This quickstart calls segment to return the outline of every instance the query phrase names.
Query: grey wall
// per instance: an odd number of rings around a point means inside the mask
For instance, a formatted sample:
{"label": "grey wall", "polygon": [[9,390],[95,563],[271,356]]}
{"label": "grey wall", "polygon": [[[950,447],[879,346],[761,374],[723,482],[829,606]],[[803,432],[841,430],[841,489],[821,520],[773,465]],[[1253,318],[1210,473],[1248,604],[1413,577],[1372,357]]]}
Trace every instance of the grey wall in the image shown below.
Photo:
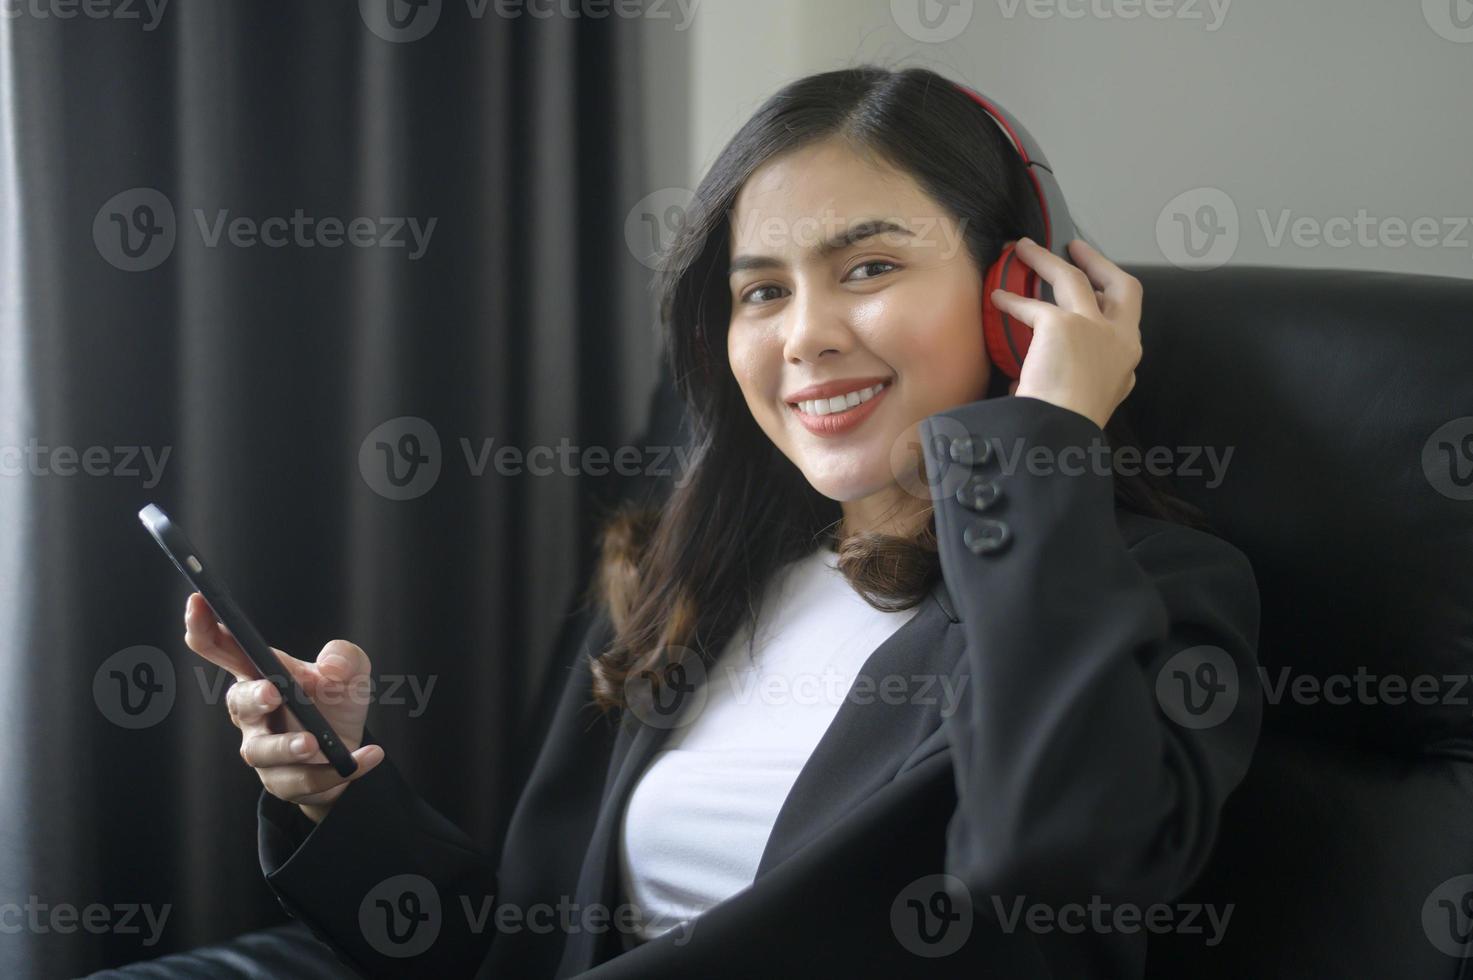
{"label": "grey wall", "polygon": [[1473,7],[1465,0],[857,0],[701,0],[693,8],[665,0],[670,19],[649,24],[650,55],[662,70],[646,79],[659,130],[651,132],[652,153],[665,166],[650,191],[694,185],[724,143],[759,102],[786,81],[807,73],[864,62],[927,66],[986,92],[1019,116],[1046,149],[1079,221],[1116,262],[1230,263],[1407,271],[1465,277],[1473,273]]}

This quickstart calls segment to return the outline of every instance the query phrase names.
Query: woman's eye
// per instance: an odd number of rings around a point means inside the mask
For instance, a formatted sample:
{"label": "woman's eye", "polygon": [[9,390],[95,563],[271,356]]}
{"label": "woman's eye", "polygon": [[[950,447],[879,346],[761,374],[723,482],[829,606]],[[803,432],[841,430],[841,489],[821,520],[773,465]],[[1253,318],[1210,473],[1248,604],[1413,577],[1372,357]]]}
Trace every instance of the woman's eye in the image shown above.
{"label": "woman's eye", "polygon": [[[872,269],[877,266],[886,267],[884,271],[888,271],[896,267],[894,263],[882,260],[872,260],[872,261],[861,263],[851,272],[851,276],[855,273],[865,269]],[[864,275],[857,278],[866,279],[875,278],[875,275]]]}
{"label": "woman's eye", "polygon": [[741,297],[743,303],[763,302],[763,299],[757,298],[759,294],[769,290],[780,290],[782,287],[770,285],[754,287]]}

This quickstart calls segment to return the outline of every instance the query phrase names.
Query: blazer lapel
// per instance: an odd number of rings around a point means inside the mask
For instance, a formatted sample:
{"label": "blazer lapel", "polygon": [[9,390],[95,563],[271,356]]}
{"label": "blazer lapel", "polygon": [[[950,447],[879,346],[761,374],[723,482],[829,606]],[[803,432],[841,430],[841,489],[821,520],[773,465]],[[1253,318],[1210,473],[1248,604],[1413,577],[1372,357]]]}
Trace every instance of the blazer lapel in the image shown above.
{"label": "blazer lapel", "polygon": [[[917,746],[940,727],[940,711],[947,701],[941,684],[958,661],[964,640],[961,630],[948,630],[959,619],[943,579],[939,579],[918,613],[872,652],[860,671],[873,682],[867,702],[847,697],[800,773],[778,815],[759,864],[757,878],[801,848],[890,780]],[[600,907],[612,911],[624,901],[618,878],[617,829],[635,781],[674,729],[646,724],[626,710],[611,755],[609,780],[579,876],[576,899],[581,908]],[[579,930],[569,934],[557,977],[571,976],[621,952],[618,930]],[[905,679],[901,704],[880,686],[886,676]],[[922,693],[916,677],[932,679],[930,690]],[[937,703],[918,703],[917,693]]]}
{"label": "blazer lapel", "polygon": [[958,684],[953,675],[966,643],[962,629],[949,629],[958,620],[943,581],[939,580],[928,601],[915,616],[874,650],[861,669],[866,685],[855,684],[802,769],[778,813],[756,873],[758,879],[836,825],[846,815],[860,808],[871,795],[893,779],[915,750],[941,730],[941,712],[952,700]]}
{"label": "blazer lapel", "polygon": [[[635,780],[672,729],[645,724],[632,712],[624,711],[612,753],[609,770],[613,775],[608,783],[580,873],[576,898],[579,909],[601,908],[610,916],[624,901],[618,881],[618,862],[615,850],[617,828]],[[597,932],[583,928],[568,935],[556,977],[576,975],[618,954],[623,935],[613,928]]]}

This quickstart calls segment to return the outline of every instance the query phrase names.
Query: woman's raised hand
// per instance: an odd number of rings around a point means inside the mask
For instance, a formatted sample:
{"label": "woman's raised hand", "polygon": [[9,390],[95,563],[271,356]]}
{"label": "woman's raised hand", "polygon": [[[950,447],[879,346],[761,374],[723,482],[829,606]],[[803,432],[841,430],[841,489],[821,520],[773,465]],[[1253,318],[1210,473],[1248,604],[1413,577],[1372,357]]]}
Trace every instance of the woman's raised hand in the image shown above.
{"label": "woman's raised hand", "polygon": [[998,289],[989,297],[998,309],[1030,326],[1034,332],[1018,379],[1010,387],[1010,394],[1039,398],[1083,414],[1102,428],[1135,385],[1135,371],[1142,354],[1140,323],[1142,304],[1142,284],[1080,238],[1068,243],[1075,266],[1026,237],[1017,242],[1015,254],[1053,288],[1055,304]]}

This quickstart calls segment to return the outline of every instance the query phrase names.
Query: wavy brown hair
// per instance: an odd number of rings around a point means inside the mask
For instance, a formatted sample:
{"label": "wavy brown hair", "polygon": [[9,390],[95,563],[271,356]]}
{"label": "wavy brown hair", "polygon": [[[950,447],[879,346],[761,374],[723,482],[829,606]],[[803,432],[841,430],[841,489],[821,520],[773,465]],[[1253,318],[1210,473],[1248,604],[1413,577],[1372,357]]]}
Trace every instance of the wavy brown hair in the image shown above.
{"label": "wavy brown hair", "polygon": [[[927,69],[863,66],[811,75],[789,84],[767,100],[726,145],[698,187],[656,279],[664,355],[685,405],[691,434],[690,470],[661,504],[635,503],[616,507],[602,527],[599,563],[585,600],[604,603],[615,636],[592,664],[593,703],[603,710],[627,707],[626,681],[646,676],[657,690],[670,669],[695,655],[708,667],[744,622],[754,628],[763,590],[774,573],[824,543],[837,549],[840,573],[870,605],[888,612],[910,608],[925,598],[941,574],[933,511],[911,536],[843,529],[841,504],[818,493],[758,427],[727,364],[729,217],[739,190],[765,161],[813,142],[835,137],[909,175],[962,226],[969,253],[981,271],[991,266],[1006,242],[1026,235],[1042,242],[1044,219],[1019,155],[983,110],[945,78]],[[1117,506],[1178,523],[1207,526],[1200,511],[1174,496],[1153,475],[1143,472],[1113,475]],[[1104,428],[1111,447],[1137,446],[1118,411]],[[1008,378],[994,369],[986,397],[1005,396]]]}

